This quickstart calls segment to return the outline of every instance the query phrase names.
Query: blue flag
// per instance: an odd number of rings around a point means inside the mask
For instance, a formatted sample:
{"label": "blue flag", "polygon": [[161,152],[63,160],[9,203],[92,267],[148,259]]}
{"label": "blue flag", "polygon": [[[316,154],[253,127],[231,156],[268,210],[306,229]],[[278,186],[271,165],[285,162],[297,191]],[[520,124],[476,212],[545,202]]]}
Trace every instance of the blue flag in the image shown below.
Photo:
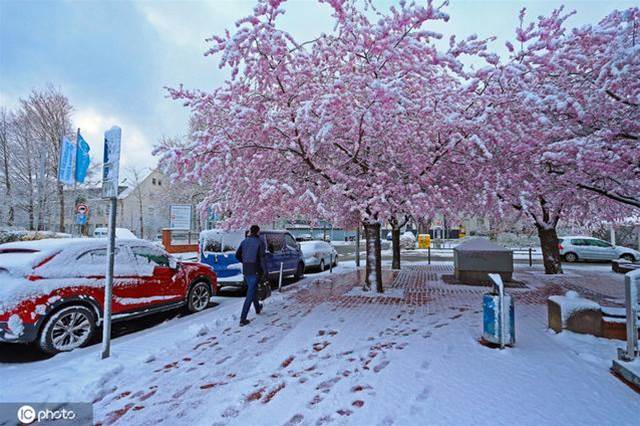
{"label": "blue flag", "polygon": [[90,148],[88,144],[78,132],[77,136],[76,155],[76,159],[75,180],[80,183],[84,182],[90,162],[90,156],[89,154]]}
{"label": "blue flag", "polygon": [[67,138],[63,137],[61,142],[59,163],[58,174],[58,178],[61,183],[68,184],[73,184],[74,182],[73,170],[74,156],[74,151],[75,147],[73,143]]}

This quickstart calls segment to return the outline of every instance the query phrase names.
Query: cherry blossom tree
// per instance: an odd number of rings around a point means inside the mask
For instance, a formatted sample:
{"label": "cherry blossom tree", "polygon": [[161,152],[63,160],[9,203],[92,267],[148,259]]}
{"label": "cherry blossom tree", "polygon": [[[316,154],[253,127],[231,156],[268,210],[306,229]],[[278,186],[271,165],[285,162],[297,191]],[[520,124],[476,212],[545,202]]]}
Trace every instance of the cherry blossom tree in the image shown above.
{"label": "cherry blossom tree", "polygon": [[[230,79],[210,93],[180,89],[171,90],[171,96],[184,102],[200,126],[192,135],[194,142],[181,148],[159,146],[162,162],[175,170],[175,177],[197,182],[202,176],[213,176],[214,184],[205,203],[229,214],[228,226],[245,226],[251,222],[271,222],[274,217],[286,218],[301,215],[322,218],[348,226],[362,220],[367,238],[367,282],[381,292],[380,229],[383,220],[396,220],[409,212],[421,216],[435,207],[452,172],[452,161],[469,151],[465,148],[476,114],[467,115],[477,88],[468,82],[472,79],[459,59],[463,55],[478,55],[493,62],[494,57],[485,53],[486,41],[472,37],[458,41],[452,37],[446,50],[436,48],[434,42],[442,36],[425,28],[430,21],[449,19],[447,15],[428,1],[426,7],[403,2],[383,12],[368,2],[331,0],[318,2],[330,5],[335,23],[333,32],[302,43],[277,26],[277,18],[284,13],[281,0],[259,1],[252,15],[237,22],[236,32],[212,37],[209,55],[221,55],[220,66],[230,70]],[[224,192],[223,201],[216,199]]]}
{"label": "cherry blossom tree", "polygon": [[629,211],[613,201],[630,201],[638,187],[638,159],[640,155],[638,140],[638,76],[639,52],[635,39],[638,16],[638,9],[613,13],[598,24],[567,31],[564,23],[571,14],[559,8],[548,17],[539,17],[537,21],[526,26],[524,9],[520,15],[520,25],[516,32],[517,43],[508,42],[507,47],[511,53],[507,63],[479,70],[477,76],[481,81],[483,112],[486,116],[486,125],[477,132],[489,150],[491,159],[484,162],[483,186],[479,192],[481,199],[498,207],[495,211],[500,214],[507,208],[513,208],[533,221],[540,238],[546,273],[562,273],[557,240],[556,227],[561,219],[590,222],[624,216]]}

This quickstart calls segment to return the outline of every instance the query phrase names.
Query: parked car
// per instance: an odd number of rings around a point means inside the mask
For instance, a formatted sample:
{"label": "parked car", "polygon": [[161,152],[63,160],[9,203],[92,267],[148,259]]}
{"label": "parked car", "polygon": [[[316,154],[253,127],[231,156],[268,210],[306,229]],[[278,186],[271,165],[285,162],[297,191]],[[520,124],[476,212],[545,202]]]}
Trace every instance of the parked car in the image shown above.
{"label": "parked car", "polygon": [[[35,342],[40,349],[49,354],[73,350],[89,343],[101,321],[103,312],[107,243],[106,239],[47,239],[38,241],[6,243],[0,246],[0,341],[16,343]],[[217,290],[217,277],[210,267],[198,263],[180,262],[151,242],[137,240],[116,240],[112,308],[113,322],[185,306],[191,312],[201,311],[207,307],[211,297]]]}
{"label": "parked car", "polygon": [[[228,286],[241,287],[245,286],[242,266],[235,257],[235,253],[240,244],[245,237],[245,231],[228,231],[215,229],[201,232],[199,250],[201,262],[212,267],[218,276],[218,282],[220,287]],[[268,276],[272,282],[277,282],[282,264],[283,276],[294,276],[297,280],[304,275],[304,262],[300,248],[291,233],[284,231],[266,230],[260,232],[260,236],[263,240],[267,250],[265,254]]]}
{"label": "parked car", "polygon": [[330,244],[323,241],[310,241],[308,242],[301,242],[300,245],[304,259],[305,269],[316,269],[323,271],[333,263],[334,266],[337,266],[338,256],[336,249]]}
{"label": "parked car", "polygon": [[[128,229],[124,228],[116,228],[115,230],[116,238],[121,239],[137,239],[137,236],[133,232]],[[93,234],[95,238],[108,238],[108,228],[104,227],[99,227],[94,230],[94,234]]]}
{"label": "parked car", "polygon": [[620,246],[615,246],[605,241],[593,237],[577,236],[567,236],[558,238],[560,254],[566,262],[575,262],[581,260],[598,260],[603,261],[621,258],[632,262],[640,260],[640,252],[635,250]]}

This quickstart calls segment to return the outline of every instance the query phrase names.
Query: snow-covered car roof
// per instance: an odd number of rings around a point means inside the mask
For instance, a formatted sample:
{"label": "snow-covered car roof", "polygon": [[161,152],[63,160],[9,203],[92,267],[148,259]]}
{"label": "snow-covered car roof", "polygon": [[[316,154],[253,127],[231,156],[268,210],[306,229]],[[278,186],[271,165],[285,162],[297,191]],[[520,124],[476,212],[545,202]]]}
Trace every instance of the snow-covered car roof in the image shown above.
{"label": "snow-covered car roof", "polygon": [[[64,250],[72,250],[75,252],[82,250],[89,250],[95,248],[104,248],[107,244],[107,239],[101,238],[66,238],[64,239],[46,239],[30,241],[15,242],[0,244],[0,268],[14,272],[22,273],[26,273],[42,262],[48,257]],[[133,243],[137,244],[146,243],[138,239],[118,239],[117,243]]]}
{"label": "snow-covered car roof", "polygon": [[586,239],[601,240],[601,239],[593,237],[587,236],[560,236],[559,239]]}
{"label": "snow-covered car roof", "polygon": [[[128,239],[137,239],[137,237],[133,232],[126,228],[116,228],[115,230],[116,236],[117,238]],[[108,232],[108,228],[103,227],[99,227],[94,230],[94,235],[97,233],[101,234],[104,233],[106,234]]]}

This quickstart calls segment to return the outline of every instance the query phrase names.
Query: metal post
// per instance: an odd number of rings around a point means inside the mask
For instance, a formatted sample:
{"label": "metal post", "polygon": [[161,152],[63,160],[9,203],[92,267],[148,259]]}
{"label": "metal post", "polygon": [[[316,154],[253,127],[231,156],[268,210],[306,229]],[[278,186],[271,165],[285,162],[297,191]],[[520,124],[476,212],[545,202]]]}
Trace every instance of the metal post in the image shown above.
{"label": "metal post", "polygon": [[430,266],[431,262],[431,246],[429,243],[428,250],[428,263]]}
{"label": "metal post", "polygon": [[616,244],[616,238],[614,225],[612,222],[610,225],[610,241],[611,245],[615,246]]}
{"label": "metal post", "polygon": [[625,275],[625,293],[627,346],[626,351],[619,349],[619,359],[625,361],[633,361],[639,355],[638,346],[638,325],[637,321],[639,309],[638,306],[638,281],[640,281],[640,270],[636,270],[630,272]]}
{"label": "metal post", "polygon": [[532,249],[530,246],[529,251],[529,266],[532,267]]}
{"label": "metal post", "polygon": [[103,328],[103,342],[102,359],[108,358],[110,354],[111,324],[112,296],[113,280],[115,245],[115,232],[116,222],[117,198],[110,198],[110,211],[108,229],[108,245],[107,250],[108,260],[105,286],[104,299]]}
{"label": "metal post", "polygon": [[281,293],[282,282],[283,274],[283,264],[281,261],[280,265],[279,278],[279,283],[278,288]]}
{"label": "metal post", "polygon": [[356,266],[359,267],[360,265],[360,227],[359,224],[356,230],[356,257],[355,262],[356,260]]}

